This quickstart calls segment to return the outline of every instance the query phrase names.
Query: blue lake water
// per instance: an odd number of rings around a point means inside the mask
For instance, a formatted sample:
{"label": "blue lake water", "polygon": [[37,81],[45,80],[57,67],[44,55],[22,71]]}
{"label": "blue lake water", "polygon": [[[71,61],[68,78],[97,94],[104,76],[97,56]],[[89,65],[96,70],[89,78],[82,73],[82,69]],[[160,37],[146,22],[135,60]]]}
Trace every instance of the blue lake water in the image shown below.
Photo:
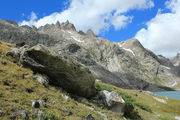
{"label": "blue lake water", "polygon": [[161,96],[163,96],[174,99],[180,100],[180,91],[168,91],[164,92],[154,92],[154,94]]}

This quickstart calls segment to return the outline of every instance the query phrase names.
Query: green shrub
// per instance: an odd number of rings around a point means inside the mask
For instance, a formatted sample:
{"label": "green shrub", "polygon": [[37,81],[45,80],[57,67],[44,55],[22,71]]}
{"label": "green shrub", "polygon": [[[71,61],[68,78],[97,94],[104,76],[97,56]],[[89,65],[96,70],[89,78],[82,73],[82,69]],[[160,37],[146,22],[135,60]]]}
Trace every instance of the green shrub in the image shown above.
{"label": "green shrub", "polygon": [[152,111],[149,106],[148,106],[144,104],[135,102],[134,105],[142,109],[143,110],[148,111],[146,112],[151,112],[152,114]]}
{"label": "green shrub", "polygon": [[133,105],[131,104],[126,104],[125,107],[124,116],[127,118],[129,118],[133,120],[142,120],[142,119],[136,110],[135,110]]}
{"label": "green shrub", "polygon": [[99,83],[96,83],[95,86],[98,91],[106,90],[109,91],[113,91],[115,89],[113,88]]}

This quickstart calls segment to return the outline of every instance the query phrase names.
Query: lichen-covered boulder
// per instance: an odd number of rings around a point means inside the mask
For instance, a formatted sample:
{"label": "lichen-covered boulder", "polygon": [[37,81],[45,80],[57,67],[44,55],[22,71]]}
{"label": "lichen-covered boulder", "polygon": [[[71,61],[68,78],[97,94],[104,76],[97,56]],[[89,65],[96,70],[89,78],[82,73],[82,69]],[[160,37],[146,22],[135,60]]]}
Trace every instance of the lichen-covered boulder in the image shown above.
{"label": "lichen-covered boulder", "polygon": [[49,80],[49,84],[64,88],[66,91],[85,97],[89,97],[94,96],[96,92],[94,84],[95,81],[89,70],[82,65],[77,62],[66,55],[57,53],[49,48],[42,45],[37,45],[33,47],[25,50],[24,52],[20,54],[20,60],[23,64],[25,66],[29,67],[35,72],[36,72],[47,75],[50,79]]}

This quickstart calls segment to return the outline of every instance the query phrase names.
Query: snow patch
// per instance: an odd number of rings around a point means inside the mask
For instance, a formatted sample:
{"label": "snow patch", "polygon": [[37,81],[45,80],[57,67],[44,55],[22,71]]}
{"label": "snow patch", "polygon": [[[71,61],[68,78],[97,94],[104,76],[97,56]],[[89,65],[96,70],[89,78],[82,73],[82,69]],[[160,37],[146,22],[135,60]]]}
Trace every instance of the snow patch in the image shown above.
{"label": "snow patch", "polygon": [[176,81],[170,86],[172,87],[178,84]]}
{"label": "snow patch", "polygon": [[131,53],[135,56],[135,53],[130,49],[122,48],[125,50]]}
{"label": "snow patch", "polygon": [[72,31],[67,31],[67,32],[72,35],[70,37],[74,40],[78,42],[85,42],[81,40],[80,40],[76,34],[71,32]]}
{"label": "snow patch", "polygon": [[167,103],[165,100],[154,96],[152,97],[159,102],[163,103]]}
{"label": "snow patch", "polygon": [[85,41],[80,41],[82,40],[75,38],[77,37],[71,36],[75,41],[79,42],[83,42]]}
{"label": "snow patch", "polygon": [[169,70],[172,68],[165,66],[162,65],[162,67],[163,67]]}
{"label": "snow patch", "polygon": [[125,42],[121,43],[123,44],[119,43],[118,42],[119,47],[123,47],[125,44]]}

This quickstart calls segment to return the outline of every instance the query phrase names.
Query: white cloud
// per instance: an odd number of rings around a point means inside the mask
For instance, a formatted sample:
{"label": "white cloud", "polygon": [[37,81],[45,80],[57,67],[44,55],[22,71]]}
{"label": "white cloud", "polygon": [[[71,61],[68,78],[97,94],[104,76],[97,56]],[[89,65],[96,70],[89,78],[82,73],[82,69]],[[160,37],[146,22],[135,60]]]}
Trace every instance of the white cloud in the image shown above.
{"label": "white cloud", "polygon": [[154,3],[150,0],[71,0],[70,6],[68,8],[61,12],[52,13],[51,15],[45,17],[38,20],[34,19],[34,20],[27,21],[23,21],[19,24],[22,25],[34,25],[38,27],[42,26],[48,23],[50,24],[52,23],[56,23],[57,21],[64,22],[68,20],[74,24],[78,30],[82,30],[87,31],[85,30],[91,29],[97,34],[103,31],[108,30],[111,25],[113,25],[116,29],[120,29],[124,27],[129,23],[131,22],[132,18],[132,16],[128,16],[124,15],[122,15],[130,10],[137,9],[139,9],[138,10],[150,8],[154,6]]}
{"label": "white cloud", "polygon": [[[35,24],[36,24],[36,20],[38,19],[37,15],[33,12],[31,12],[31,15],[29,17],[29,21],[25,21],[21,22],[21,25],[27,25],[31,26]],[[24,15],[24,14],[23,13],[23,15]]]}
{"label": "white cloud", "polygon": [[135,38],[139,39],[142,44],[147,48],[151,50],[157,54],[161,54],[167,57],[172,57],[176,55],[178,51],[179,53],[180,51],[180,0],[171,0],[166,2],[166,8],[170,9],[172,11],[168,13],[161,13],[161,9],[154,18],[147,23],[147,28],[143,28],[137,32]]}

